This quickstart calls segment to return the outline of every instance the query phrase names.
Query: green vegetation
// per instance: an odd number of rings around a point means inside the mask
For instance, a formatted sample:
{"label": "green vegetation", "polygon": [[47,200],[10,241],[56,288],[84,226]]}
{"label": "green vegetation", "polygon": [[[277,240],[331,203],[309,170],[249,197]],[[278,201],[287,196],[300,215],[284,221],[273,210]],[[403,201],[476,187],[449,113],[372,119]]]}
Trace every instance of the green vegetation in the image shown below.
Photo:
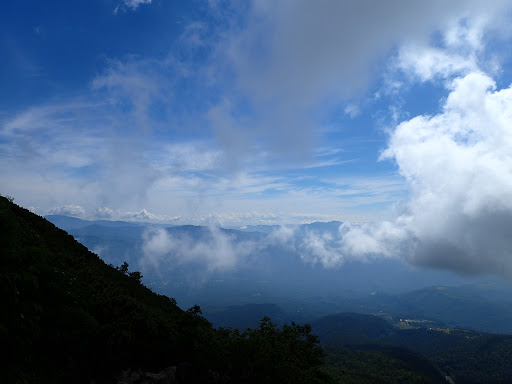
{"label": "green vegetation", "polygon": [[293,323],[279,328],[266,317],[260,323],[259,327],[242,332],[231,329],[219,329],[216,333],[216,347],[208,349],[216,354],[208,356],[208,360],[217,368],[217,376],[221,378],[221,382],[250,383],[331,383],[331,378],[318,369],[323,363],[324,352],[318,343],[318,338],[311,333],[311,327],[307,325],[298,325]]}
{"label": "green vegetation", "polygon": [[[500,384],[512,382],[512,336],[485,334],[473,331],[441,328],[422,320],[408,320],[414,329],[399,329],[391,325],[396,319],[385,320],[376,316],[351,313],[334,314],[314,321],[311,326],[294,324],[278,326],[266,316],[252,330],[214,329],[202,315],[201,308],[196,305],[185,311],[178,307],[175,299],[156,294],[141,283],[142,273],[131,270],[126,262],[117,267],[109,266],[66,233],[47,221],[14,204],[11,199],[0,197],[0,343],[8,354],[1,361],[3,383],[88,383],[93,379],[97,384],[114,382],[122,371],[139,369],[157,372],[172,366],[185,366],[190,368],[181,383],[398,383],[442,383],[444,374],[450,375],[457,384],[493,383]],[[230,311],[219,315],[219,321],[234,315],[233,324],[252,321],[253,316],[271,312],[279,318],[280,309],[272,305],[253,305],[246,307],[232,307]]]}
{"label": "green vegetation", "polygon": [[452,330],[448,333],[443,330],[430,330],[425,328],[399,332],[387,338],[386,341],[395,345],[400,345],[422,354],[437,364],[440,369],[451,376],[457,384],[473,384],[480,383],[503,384],[512,382],[512,336],[508,335],[487,334],[466,330]]}
{"label": "green vegetation", "polygon": [[315,332],[319,337],[323,345],[353,345],[370,343],[392,333],[393,329],[392,325],[386,321],[376,316],[352,313],[341,313],[323,317],[312,322],[311,324]]}
{"label": "green vegetation", "polygon": [[487,334],[469,330],[436,328],[429,328],[427,323],[418,322],[414,324],[427,324],[427,327],[404,330],[393,327],[385,321],[375,316],[350,313],[340,313],[319,319],[311,323],[313,330],[319,337],[327,352],[327,371],[340,383],[424,383],[437,382],[442,373],[451,376],[457,384],[503,384],[512,382],[512,335]]}
{"label": "green vegetation", "polygon": [[371,383],[393,384],[398,383],[444,383],[445,381],[440,372],[431,361],[422,356],[407,349],[398,347],[381,342],[397,332],[390,323],[376,316],[352,313],[340,313],[327,316],[316,320],[311,324],[315,333],[319,335],[321,341],[327,353],[325,371],[338,383],[348,384]]}
{"label": "green vegetation", "polygon": [[2,297],[0,304],[0,343],[9,354],[2,359],[2,383],[88,383],[92,378],[97,383],[110,383],[122,370],[139,368],[156,372],[166,367],[185,363],[193,368],[185,382],[246,383],[274,382],[283,383],[326,382],[327,378],[317,369],[322,363],[322,351],[308,326],[294,325],[278,328],[266,318],[257,329],[241,333],[229,330],[215,330],[208,321],[201,316],[200,308],[196,306],[187,311],[182,311],[173,299],[154,293],[140,283],[141,274],[129,271],[126,263],[117,268],[105,264],[98,256],[90,252],[72,237],[49,222],[14,204],[4,197],[0,197],[0,290]]}
{"label": "green vegetation", "polygon": [[335,383],[346,384],[440,384],[446,382],[434,365],[425,358],[408,350],[397,347],[375,344],[348,347],[334,346],[326,348],[327,353],[326,366],[323,370],[335,379]]}
{"label": "green vegetation", "polygon": [[215,308],[210,308],[206,317],[216,326],[226,328],[228,327],[241,330],[248,328],[253,328],[258,326],[261,319],[266,316],[272,318],[272,320],[278,324],[285,324],[289,318],[279,306],[275,304],[245,304],[247,305],[232,306],[215,311]]}
{"label": "green vegetation", "polygon": [[77,382],[92,378],[108,378],[128,366],[155,368],[174,362],[190,358],[196,332],[207,325],[205,320],[183,312],[166,297],[155,294],[134,279],[107,265],[68,235],[41,218],[1,198],[0,209],[1,290],[3,299],[1,303],[0,336],[2,344],[10,353],[5,363],[8,382]]}

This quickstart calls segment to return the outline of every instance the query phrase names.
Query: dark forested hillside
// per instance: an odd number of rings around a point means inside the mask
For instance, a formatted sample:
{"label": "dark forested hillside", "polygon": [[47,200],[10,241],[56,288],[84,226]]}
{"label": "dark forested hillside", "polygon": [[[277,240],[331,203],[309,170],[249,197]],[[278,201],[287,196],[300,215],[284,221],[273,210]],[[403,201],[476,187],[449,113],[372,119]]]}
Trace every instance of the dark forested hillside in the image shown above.
{"label": "dark forested hillside", "polygon": [[204,319],[182,311],[167,297],[155,294],[134,279],[109,266],[68,235],[47,221],[1,198],[0,202],[1,302],[0,336],[5,350],[10,351],[8,358],[2,361],[6,365],[8,382],[85,381],[89,378],[107,378],[127,367],[144,367],[152,369],[192,359],[193,349],[203,329],[208,329],[209,325]]}
{"label": "dark forested hillside", "polygon": [[393,333],[393,328],[390,323],[376,316],[353,313],[341,313],[334,314],[320,318],[310,323],[324,345],[337,345],[364,344],[374,341]]}
{"label": "dark forested hillside", "polygon": [[7,356],[2,359],[2,383],[63,383],[116,382],[116,376],[126,369],[144,369],[156,372],[170,366],[187,366],[188,372],[180,382],[256,383],[268,381],[286,383],[323,382],[327,379],[316,368],[322,364],[322,351],[310,328],[293,324],[279,329],[267,319],[258,328],[243,333],[223,330],[216,331],[201,315],[198,306],[187,311],[181,310],[173,299],[154,293],[140,283],[140,275],[108,266],[96,255],[90,252],[72,237],[42,218],[0,197],[0,323],[0,342]]}
{"label": "dark forested hillside", "polygon": [[445,372],[454,378],[457,384],[474,384],[478,383],[497,384],[512,383],[512,335],[488,334],[465,330],[449,330],[439,331],[431,329],[421,328],[419,329],[404,330],[384,338],[386,342],[407,348],[420,353],[429,358],[434,362]]}
{"label": "dark forested hillside", "polygon": [[349,383],[372,382],[393,383],[423,383],[438,382],[441,375],[450,375],[457,384],[483,384],[488,383],[503,384],[512,382],[512,335],[488,334],[470,330],[429,327],[429,325],[410,329],[401,329],[376,316],[351,313],[339,313],[320,318],[311,323],[313,330],[319,337],[327,353],[328,370],[335,378],[344,377],[338,382]]}

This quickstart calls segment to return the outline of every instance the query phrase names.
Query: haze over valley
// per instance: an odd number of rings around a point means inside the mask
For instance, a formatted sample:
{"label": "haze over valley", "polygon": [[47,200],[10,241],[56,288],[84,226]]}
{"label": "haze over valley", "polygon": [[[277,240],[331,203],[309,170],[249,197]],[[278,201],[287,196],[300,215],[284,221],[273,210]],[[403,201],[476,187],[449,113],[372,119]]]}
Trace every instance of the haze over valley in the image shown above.
{"label": "haze over valley", "polygon": [[[338,312],[356,312],[406,318],[423,319],[451,327],[470,328],[482,331],[512,333],[512,285],[505,280],[488,276],[463,276],[447,271],[408,267],[396,260],[363,261],[350,261],[341,266],[319,261],[330,252],[336,252],[336,246],[340,241],[339,229],[342,223],[333,222],[284,227],[259,226],[242,230],[195,226],[157,226],[140,222],[87,221],[63,216],[54,215],[46,217],[99,255],[108,263],[118,266],[127,261],[132,269],[142,271],[144,283],[156,292],[175,298],[184,309],[199,303],[207,316],[214,320],[223,307],[238,307],[241,312],[246,304],[275,304],[271,311],[283,321],[310,321],[320,316]],[[258,324],[258,315],[253,316],[246,325],[237,321],[217,324],[224,326],[238,324],[241,329]]]}

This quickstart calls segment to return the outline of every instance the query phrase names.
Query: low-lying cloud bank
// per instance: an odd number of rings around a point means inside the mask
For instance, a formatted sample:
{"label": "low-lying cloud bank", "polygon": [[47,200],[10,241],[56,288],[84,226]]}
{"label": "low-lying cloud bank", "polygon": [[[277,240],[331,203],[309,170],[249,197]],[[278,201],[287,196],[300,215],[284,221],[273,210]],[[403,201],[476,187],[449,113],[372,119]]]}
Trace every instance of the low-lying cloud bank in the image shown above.
{"label": "low-lying cloud bank", "polygon": [[342,224],[337,232],[324,232],[283,226],[269,235],[260,244],[239,242],[217,228],[208,226],[209,236],[198,242],[188,237],[173,237],[163,229],[153,229],[146,233],[144,241],[144,256],[151,264],[157,265],[170,255],[175,262],[182,263],[194,262],[204,266],[207,271],[233,269],[240,259],[269,246],[279,246],[294,250],[304,262],[331,268],[353,260],[369,261],[384,258],[399,258],[410,264],[450,270],[465,274],[493,274],[508,277],[512,276],[512,88],[497,90],[494,81],[484,73],[472,73],[456,79],[449,84],[450,91],[441,113],[433,116],[419,116],[399,124],[391,134],[387,149],[382,153],[381,158],[395,161],[409,188],[409,199],[401,205],[395,220],[360,225]]}
{"label": "low-lying cloud bank", "polygon": [[152,267],[156,270],[179,266],[185,264],[194,264],[201,273],[206,273],[233,269],[239,260],[249,254],[254,247],[253,243],[248,241],[236,242],[233,236],[214,226],[203,227],[206,233],[196,236],[185,233],[179,235],[171,234],[165,228],[150,227],[143,233],[143,257],[141,261],[142,265]]}

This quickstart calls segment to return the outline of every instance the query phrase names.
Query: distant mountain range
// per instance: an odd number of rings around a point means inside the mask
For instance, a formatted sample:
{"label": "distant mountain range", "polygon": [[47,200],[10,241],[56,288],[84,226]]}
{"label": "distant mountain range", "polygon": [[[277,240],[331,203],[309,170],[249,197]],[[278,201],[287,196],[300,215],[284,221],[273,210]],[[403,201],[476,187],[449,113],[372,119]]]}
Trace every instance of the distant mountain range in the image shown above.
{"label": "distant mountain range", "polygon": [[[512,333],[512,285],[503,281],[487,278],[476,279],[458,276],[445,271],[413,269],[396,260],[383,260],[370,263],[348,262],[340,268],[328,268],[306,262],[308,249],[301,246],[303,239],[311,234],[328,238],[338,236],[339,222],[315,223],[296,226],[284,233],[287,237],[282,240],[281,226],[248,226],[241,229],[229,229],[198,226],[157,226],[147,223],[98,220],[90,221],[59,215],[52,215],[45,218],[69,233],[88,248],[99,255],[107,264],[120,265],[126,261],[134,269],[140,270],[144,276],[143,281],[156,292],[176,298],[180,304],[186,307],[198,304],[205,308],[207,315],[227,306],[275,303],[286,312],[282,319],[306,321],[337,311],[347,311],[365,313],[388,313],[394,316],[423,318],[452,327],[465,327],[484,331]],[[231,264],[224,268],[211,268],[208,263],[226,261],[221,258],[226,257]],[[152,252],[161,252],[154,259]],[[162,251],[162,244],[169,248]]]}
{"label": "distant mountain range", "polygon": [[101,220],[96,220],[92,221],[79,219],[79,218],[61,215],[48,215],[44,218],[51,222],[59,228],[67,231],[70,230],[79,229],[93,225],[112,228],[119,227],[138,227],[142,226],[147,225],[147,223],[137,222],[117,221]]}
{"label": "distant mountain range", "polygon": [[[329,355],[330,362],[343,366],[344,381],[350,376],[358,376],[360,364],[367,367],[366,375],[375,375],[372,382],[378,382],[387,374],[395,375],[396,382],[409,382],[406,378],[398,379],[402,366],[409,366],[424,377],[420,380],[411,382],[426,382],[436,379],[436,371],[432,363],[446,376],[450,376],[457,384],[492,383],[508,384],[512,375],[512,336],[484,334],[466,330],[449,330],[445,328],[431,327],[427,325],[411,329],[401,329],[393,326],[382,318],[354,313],[341,313],[329,315],[311,322],[312,329],[319,337]],[[410,351],[417,353],[411,355]]]}
{"label": "distant mountain range", "polygon": [[[435,322],[416,319],[393,317],[381,312],[379,316],[349,312],[341,312],[313,319],[311,325],[313,331],[319,338],[327,353],[328,370],[333,376],[338,377],[341,383],[376,382],[393,382],[430,383],[439,382],[440,370],[443,376],[450,376],[458,383],[464,384],[487,383],[507,384],[512,372],[512,335],[487,334],[468,330],[447,328]],[[208,316],[215,326],[230,326],[244,329],[249,326],[254,326],[263,313],[267,313],[275,319],[283,324],[289,321],[289,314],[280,307],[273,304],[247,304],[210,312]]]}
{"label": "distant mountain range", "polygon": [[[268,382],[291,383],[411,383],[440,384],[453,379],[457,384],[509,383],[512,376],[512,335],[488,334],[454,327],[463,322],[504,328],[511,315],[507,311],[511,303],[506,284],[469,285],[453,287],[439,286],[399,293],[389,293],[356,291],[313,297],[272,292],[278,285],[266,280],[253,281],[263,293],[268,285],[270,293],[254,297],[261,301],[224,307],[205,306],[205,316],[217,326],[238,328],[253,327],[246,331],[212,328],[197,305],[183,312],[172,298],[152,292],[127,270],[109,266],[70,236],[28,211],[0,196],[0,285],[3,295],[0,305],[0,342],[10,353],[3,361],[3,380],[8,383],[80,382],[148,382],[211,383],[249,383]],[[85,223],[61,218],[84,236],[91,236],[100,243],[106,239],[122,244],[131,237],[134,245],[147,240],[146,225]],[[266,233],[241,231],[185,226],[165,229],[158,236],[172,235],[171,240],[189,237],[199,242],[211,241],[216,235],[240,245],[245,241],[265,241]],[[245,280],[232,277],[226,280],[207,280],[198,292],[212,291],[212,296],[224,291],[214,289],[215,284],[231,289],[231,295],[220,300],[243,299],[254,287]],[[262,303],[262,297],[275,297],[280,302]],[[249,256],[244,265],[249,267],[253,256]],[[329,311],[326,316],[317,316],[321,311]],[[302,325],[307,317],[312,325]],[[176,292],[176,287],[168,287],[169,292]],[[324,352],[319,348],[318,336]]]}

